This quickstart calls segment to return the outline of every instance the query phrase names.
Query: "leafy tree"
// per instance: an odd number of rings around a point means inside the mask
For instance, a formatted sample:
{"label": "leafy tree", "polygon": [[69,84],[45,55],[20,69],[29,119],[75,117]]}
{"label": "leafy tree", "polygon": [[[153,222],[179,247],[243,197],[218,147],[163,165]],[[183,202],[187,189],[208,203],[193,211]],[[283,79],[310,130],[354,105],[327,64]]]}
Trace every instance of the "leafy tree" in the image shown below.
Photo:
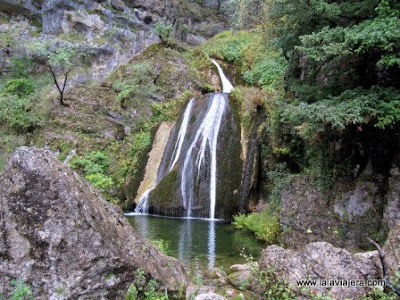
{"label": "leafy tree", "polygon": [[48,43],[34,43],[29,46],[33,51],[35,55],[39,56],[39,58],[45,62],[52,76],[55,85],[59,93],[59,98],[60,104],[64,106],[68,106],[64,101],[64,94],[67,82],[70,74],[74,66],[83,58],[84,54],[78,51],[77,47],[69,45],[61,45],[57,47]]}
{"label": "leafy tree", "polygon": [[[331,124],[337,124],[336,129],[348,124],[371,122],[380,127],[392,125],[398,121],[394,116],[384,121],[382,106],[391,108],[397,106],[400,70],[400,4],[395,1],[387,0],[343,1],[311,0],[292,1],[288,0],[272,0],[268,12],[268,21],[274,26],[270,27],[277,45],[281,47],[289,63],[286,78],[287,91],[292,92],[295,97],[301,100],[294,103],[294,108],[299,102],[314,103],[316,115],[326,115],[326,120],[337,117]],[[304,113],[296,114],[297,116],[306,115],[313,106],[308,106],[303,103],[292,112],[304,109]],[[380,119],[368,117],[367,111],[377,111],[378,105],[382,107],[374,116],[380,115]],[[377,97],[377,91],[383,91],[389,88],[384,94],[389,97]],[[380,103],[371,100],[381,99]],[[288,114],[295,116],[289,110]]]}

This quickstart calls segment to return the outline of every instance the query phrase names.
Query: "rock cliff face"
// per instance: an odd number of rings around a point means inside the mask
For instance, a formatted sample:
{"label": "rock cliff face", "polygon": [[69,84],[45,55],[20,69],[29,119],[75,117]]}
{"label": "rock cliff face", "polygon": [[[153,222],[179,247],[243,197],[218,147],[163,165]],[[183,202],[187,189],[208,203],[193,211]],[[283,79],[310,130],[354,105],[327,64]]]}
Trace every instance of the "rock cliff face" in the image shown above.
{"label": "rock cliff face", "polygon": [[9,160],[0,180],[0,294],[8,295],[10,279],[20,279],[32,286],[36,299],[120,299],[134,279],[137,269],[143,270],[147,279],[152,278],[160,282],[163,288],[173,292],[185,288],[186,280],[183,268],[179,262],[165,255],[138,236],[124,217],[120,209],[108,203],[95,191],[71,170],[56,159],[50,152],[33,148],[22,147],[16,150]]}
{"label": "rock cliff face", "polygon": [[371,247],[366,237],[373,237],[380,232],[383,208],[383,196],[382,191],[383,181],[364,177],[353,181],[339,180],[330,191],[323,190],[305,178],[295,177],[282,193],[282,208],[280,212],[280,218],[283,226],[289,229],[283,236],[283,242],[292,247],[298,247],[310,242],[326,240],[338,247],[367,249]]}
{"label": "rock cliff face", "polygon": [[398,221],[394,224],[392,224],[391,229],[388,235],[388,237],[383,248],[385,255],[385,261],[389,270],[389,275],[394,276],[400,272],[400,221]]}
{"label": "rock cliff face", "polygon": [[[27,51],[26,47],[29,42],[38,41],[48,41],[55,45],[60,42],[65,42],[79,46],[80,50],[86,52],[92,68],[91,72],[76,77],[74,81],[83,82],[92,79],[101,80],[118,66],[125,64],[134,56],[150,45],[159,41],[159,37],[153,32],[154,24],[159,22],[166,25],[172,25],[176,39],[193,44],[200,43],[226,28],[225,20],[221,15],[217,15],[217,9],[214,5],[203,7],[198,4],[187,1],[170,0],[166,1],[155,0],[149,1],[124,1],[120,0],[100,1],[54,0],[50,1],[18,0],[0,0],[0,11],[4,19],[8,19],[7,24],[0,25],[0,32],[12,37],[17,41],[16,46],[10,45],[1,45],[4,49],[0,55],[1,59],[0,71],[4,71],[9,58],[16,53],[22,54]],[[18,43],[23,36],[24,43]]]}
{"label": "rock cliff face", "polygon": [[397,153],[388,165],[388,173],[378,172],[373,169],[370,163],[367,164],[363,173],[355,178],[339,178],[330,189],[322,189],[305,177],[296,176],[282,191],[282,206],[280,212],[280,219],[283,226],[287,229],[283,236],[283,242],[290,247],[298,247],[310,242],[319,241],[327,241],[339,247],[358,249],[369,249],[372,245],[368,242],[367,237],[384,240],[387,233],[400,219],[399,155]]}

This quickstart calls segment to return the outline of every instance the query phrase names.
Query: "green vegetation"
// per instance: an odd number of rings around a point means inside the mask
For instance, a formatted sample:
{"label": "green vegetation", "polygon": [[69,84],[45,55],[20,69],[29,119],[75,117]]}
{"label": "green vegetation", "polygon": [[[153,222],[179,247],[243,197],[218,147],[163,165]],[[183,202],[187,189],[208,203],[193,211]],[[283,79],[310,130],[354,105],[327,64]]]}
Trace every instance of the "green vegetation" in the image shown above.
{"label": "green vegetation", "polygon": [[209,55],[232,63],[240,69],[241,76],[245,83],[258,86],[268,92],[272,92],[282,85],[286,62],[278,49],[267,42],[269,38],[268,34],[260,29],[255,29],[251,31],[240,30],[242,31],[224,31],[208,41],[202,47],[205,53]]}
{"label": "green vegetation", "polygon": [[32,78],[28,73],[31,69],[31,61],[24,59],[12,59],[9,68],[10,74],[3,84],[0,83],[0,123],[9,133],[22,133],[31,132],[35,129],[44,125],[44,114],[37,102],[38,95],[37,88]]}
{"label": "green vegetation", "polygon": [[169,25],[165,25],[160,22],[158,22],[154,24],[154,31],[159,37],[163,43],[168,43],[169,40],[171,36],[173,28],[171,24]]}
{"label": "green vegetation", "polygon": [[[254,262],[253,257],[242,253],[240,254],[246,259],[247,263],[250,267],[253,279],[252,285],[253,284],[257,285],[260,290],[265,298],[265,299],[278,300],[293,300],[297,298],[296,293],[290,288],[289,283],[278,280],[273,269],[261,270],[256,262]],[[315,297],[311,297],[311,299],[315,299]]]}
{"label": "green vegetation", "polygon": [[86,154],[82,157],[73,157],[70,162],[70,166],[74,169],[80,171],[89,182],[102,191],[108,200],[113,201],[112,194],[109,190],[113,188],[114,184],[113,180],[108,175],[107,176],[110,164],[110,159],[107,155],[100,151],[90,152]]}
{"label": "green vegetation", "polygon": [[160,284],[156,281],[152,279],[148,280],[144,271],[140,269],[135,271],[135,280],[130,286],[127,292],[126,291],[125,299],[128,300],[168,300],[169,298],[168,294],[166,290],[162,291],[160,288]]}
{"label": "green vegetation", "polygon": [[[7,300],[32,300],[33,298],[32,293],[33,295],[32,290],[30,286],[26,284],[21,280],[11,280],[10,285],[11,283],[12,289],[12,293],[9,299]],[[1,296],[0,294],[0,299],[4,299]]]}
{"label": "green vegetation", "polygon": [[[360,2],[344,1],[236,0],[232,2],[234,10],[232,24],[237,30],[219,34],[203,46],[204,51],[210,55],[234,63],[234,68],[239,68],[244,83],[261,87],[267,93],[259,103],[269,115],[266,121],[260,128],[259,132],[262,143],[261,159],[264,163],[263,167],[264,191],[269,194],[269,201],[279,200],[279,192],[290,180],[291,174],[304,174],[309,176],[324,188],[329,188],[337,176],[350,176],[356,165],[360,163],[350,150],[355,140],[362,141],[367,134],[382,135],[398,129],[400,118],[399,109],[400,99],[398,78],[400,47],[399,23],[400,7],[396,1],[371,0]],[[251,109],[241,109],[241,115],[243,124],[252,124]],[[341,140],[342,149],[339,153],[335,151],[334,142]],[[276,171],[284,164],[286,169],[277,179]],[[241,96],[239,102],[245,105]]]}
{"label": "green vegetation", "polygon": [[48,82],[48,78],[39,76],[33,73],[34,61],[24,58],[11,58],[7,69],[9,74],[0,78],[0,135],[2,142],[0,146],[0,171],[3,167],[7,156],[17,147],[25,144],[26,136],[38,129],[46,125],[47,110],[41,97],[41,91],[47,91]]}
{"label": "green vegetation", "polygon": [[168,242],[165,241],[161,239],[157,240],[152,240],[150,241],[152,245],[156,247],[163,252],[168,255],[168,250],[169,246]]}
{"label": "green vegetation", "polygon": [[276,243],[279,239],[280,233],[280,225],[278,216],[275,212],[265,209],[262,213],[258,213],[242,214],[234,216],[234,220],[233,224],[237,228],[242,229],[246,229],[254,232],[257,238],[266,242],[270,244]]}
{"label": "green vegetation", "polygon": [[[46,63],[52,77],[55,85],[59,93],[59,100],[61,105],[67,106],[64,100],[64,93],[69,76],[73,68],[77,66],[78,62],[84,57],[84,53],[78,51],[77,47],[69,44],[65,44],[55,47],[48,42],[36,42],[29,45],[30,50],[33,52],[33,56],[37,56]],[[59,77],[64,78],[60,81]]]}

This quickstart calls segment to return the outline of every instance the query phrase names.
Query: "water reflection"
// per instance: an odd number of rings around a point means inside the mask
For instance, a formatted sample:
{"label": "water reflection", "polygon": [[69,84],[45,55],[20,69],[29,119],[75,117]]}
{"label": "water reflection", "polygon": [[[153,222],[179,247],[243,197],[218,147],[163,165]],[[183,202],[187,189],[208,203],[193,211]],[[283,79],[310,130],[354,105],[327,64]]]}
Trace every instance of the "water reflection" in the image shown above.
{"label": "water reflection", "polygon": [[215,267],[215,258],[216,260],[215,253],[215,242],[216,244],[215,237],[215,221],[209,221],[208,240],[208,269],[211,269]]}
{"label": "water reflection", "polygon": [[192,225],[192,221],[193,220],[189,219],[184,222],[182,222],[181,227],[179,231],[179,237],[178,254],[179,260],[184,261],[190,261],[190,255],[192,248],[192,232],[193,228]]}
{"label": "water reflection", "polygon": [[240,256],[240,252],[245,248],[245,253],[257,258],[261,252],[263,245],[258,242],[254,237],[244,232],[236,230],[228,223],[224,223],[219,221],[188,219],[178,219],[164,218],[145,215],[134,215],[127,218],[139,234],[150,240],[164,240],[168,245],[168,254],[179,259],[187,267],[194,271],[201,269],[209,269],[222,266],[227,267],[236,263],[245,263],[244,259]]}

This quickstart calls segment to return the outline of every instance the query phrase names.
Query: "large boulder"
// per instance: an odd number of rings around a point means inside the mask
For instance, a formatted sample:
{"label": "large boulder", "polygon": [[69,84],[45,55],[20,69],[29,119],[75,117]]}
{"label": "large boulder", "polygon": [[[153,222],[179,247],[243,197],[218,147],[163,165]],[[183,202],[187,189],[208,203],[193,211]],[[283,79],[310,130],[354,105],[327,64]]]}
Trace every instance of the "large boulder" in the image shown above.
{"label": "large boulder", "polygon": [[135,279],[135,275],[143,272],[147,280],[154,279],[161,284],[160,288],[167,289],[172,292],[183,291],[186,284],[186,278],[182,265],[176,260],[167,256],[141,238],[135,233],[119,208],[107,202],[85,181],[81,179],[69,168],[56,159],[50,152],[33,148],[23,147],[16,150],[9,160],[0,179],[0,294],[9,294],[9,282],[13,279],[20,279],[31,286],[36,299],[121,299],[130,285]]}
{"label": "large boulder", "polygon": [[[375,251],[354,254],[325,242],[308,243],[302,250],[297,251],[284,249],[275,245],[269,247],[264,250],[259,261],[259,269],[273,276],[270,280],[274,280],[290,286],[296,293],[307,295],[311,294],[318,295],[326,295],[330,296],[334,299],[360,299],[368,293],[367,289],[363,287],[335,286],[318,286],[320,279],[333,280],[358,280],[379,279],[379,266],[376,265],[377,261],[377,252]],[[298,285],[298,280],[317,280],[317,285],[310,287],[302,287]]]}

